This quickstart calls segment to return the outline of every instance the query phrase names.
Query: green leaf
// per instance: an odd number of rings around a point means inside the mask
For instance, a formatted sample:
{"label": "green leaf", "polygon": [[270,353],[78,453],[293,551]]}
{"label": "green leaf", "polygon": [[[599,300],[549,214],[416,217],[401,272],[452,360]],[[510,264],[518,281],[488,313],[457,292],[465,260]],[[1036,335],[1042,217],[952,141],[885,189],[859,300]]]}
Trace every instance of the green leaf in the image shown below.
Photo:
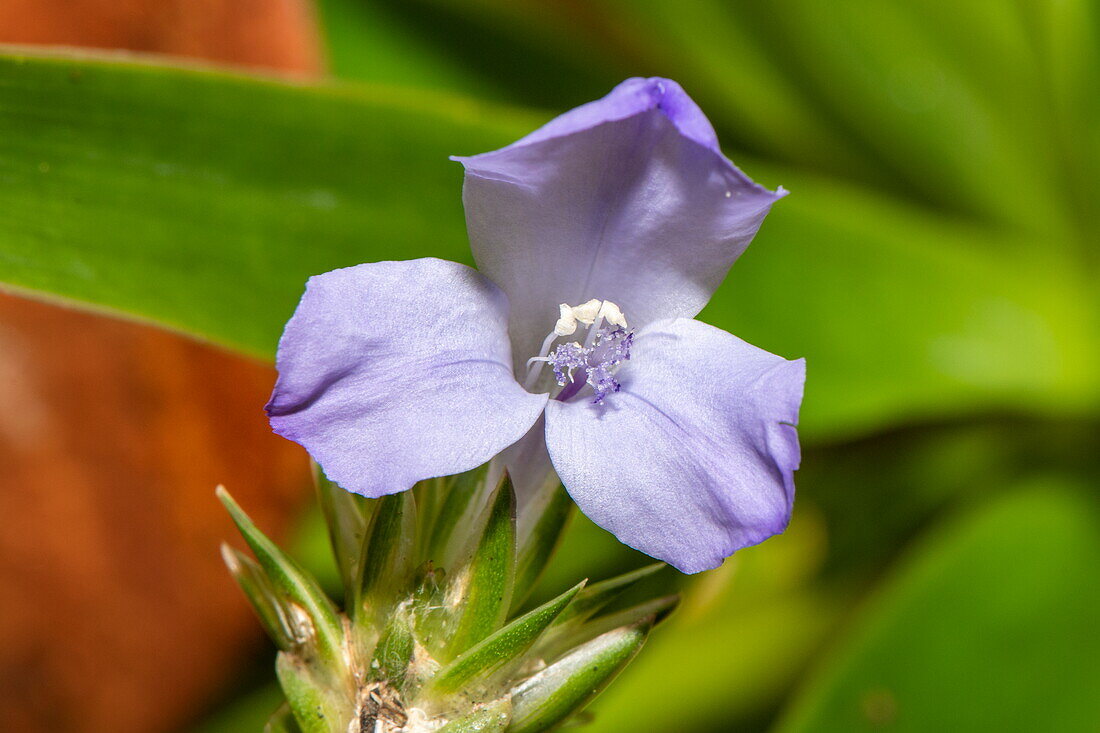
{"label": "green leaf", "polygon": [[539,120],[510,110],[444,94],[385,87],[312,86],[210,71],[68,55],[22,55],[0,57],[0,107],[4,109],[0,147],[0,209],[20,213],[0,220],[0,279],[14,287],[53,294],[145,318],[269,358],[309,276],[363,261],[431,256],[470,261],[460,197],[462,172],[447,156],[476,153],[500,147],[530,130]]}
{"label": "green leaf", "polygon": [[581,709],[604,688],[635,655],[644,643],[649,625],[643,624],[635,627],[617,629],[592,640],[543,670],[514,690],[512,724],[508,729],[509,733],[535,733],[549,729]]}
{"label": "green leaf", "polygon": [[818,114],[836,120],[904,187],[937,206],[1064,241],[1070,228],[1063,202],[1059,156],[1052,150],[1046,91],[1039,81],[1039,65],[1021,18],[995,2],[970,2],[964,6],[939,0],[916,3],[880,3],[873,0],[858,0],[836,8],[808,0],[790,0],[786,12],[770,13],[749,10],[744,21],[756,21],[770,39],[772,53],[823,107]]}
{"label": "green leaf", "polygon": [[382,2],[364,2],[360,0],[321,0],[316,4],[324,35],[329,71],[342,78],[369,82],[405,85],[425,89],[436,89],[472,93],[480,97],[490,96],[497,86],[491,79],[475,70],[464,68],[446,49],[405,21],[400,4]]}
{"label": "green leaf", "polygon": [[[887,198],[802,174],[796,193],[777,203],[760,233],[699,317],[775,354],[808,359],[808,385],[800,421],[800,435],[809,440],[838,439],[864,434],[888,425],[1006,408],[1052,414],[1077,414],[1100,407],[1100,374],[1092,366],[1100,357],[1099,341],[1091,337],[1095,302],[1086,294],[1081,272],[1051,261],[1041,241],[1012,237],[954,222]],[[790,179],[761,165],[747,164],[746,169],[786,182]]]}
{"label": "green leaf", "polygon": [[430,694],[455,694],[476,677],[486,678],[495,670],[516,661],[536,640],[573,599],[583,586],[583,582],[563,594],[513,621],[461,655],[438,673],[429,686]]}
{"label": "green leaf", "polygon": [[[326,478],[317,463],[312,463],[313,471],[320,506],[324,515],[327,532],[343,585],[346,603],[353,601],[361,570],[360,566],[369,520],[366,503],[362,498],[341,488]],[[371,503],[372,510],[378,503]]]}
{"label": "green leaf", "polygon": [[440,646],[441,661],[448,662],[467,650],[501,627],[509,611],[515,574],[515,496],[510,478],[505,472],[486,510],[488,517],[482,523],[484,528],[468,561],[448,575],[444,598],[444,603],[449,612],[447,633]]}
{"label": "green leaf", "polygon": [[[790,528],[783,534],[757,546],[742,550],[718,569],[686,578],[681,606],[646,643],[646,648],[590,708],[595,718],[588,726],[592,733],[617,733],[624,730],[721,730],[758,727],[755,721],[766,720],[792,686],[805,672],[805,666],[819,648],[835,636],[839,618],[853,603],[850,590],[823,589],[814,581],[827,549],[825,529],[804,497]],[[668,705],[644,704],[656,698],[676,702]]]}
{"label": "green leaf", "polygon": [[1100,638],[1095,627],[1100,614],[1100,526],[1094,493],[1047,478],[941,526],[922,540],[885,586],[878,591],[844,644],[811,676],[778,729],[787,733],[802,731],[870,731],[995,730],[1033,733],[1098,729],[1100,721],[1095,692],[1100,688]]}
{"label": "green leaf", "polygon": [[324,669],[339,673],[347,669],[342,627],[331,601],[308,574],[291,558],[260,532],[223,487],[218,487],[217,495],[230,514],[237,527],[257,558],[272,586],[285,596],[292,614],[286,621],[297,648],[312,647]]}
{"label": "green leaf", "polygon": [[408,587],[415,561],[417,517],[414,492],[405,491],[379,498],[369,538],[364,544],[357,598],[352,614],[358,624],[363,627],[375,624],[383,625],[387,614],[406,591],[412,591]]}

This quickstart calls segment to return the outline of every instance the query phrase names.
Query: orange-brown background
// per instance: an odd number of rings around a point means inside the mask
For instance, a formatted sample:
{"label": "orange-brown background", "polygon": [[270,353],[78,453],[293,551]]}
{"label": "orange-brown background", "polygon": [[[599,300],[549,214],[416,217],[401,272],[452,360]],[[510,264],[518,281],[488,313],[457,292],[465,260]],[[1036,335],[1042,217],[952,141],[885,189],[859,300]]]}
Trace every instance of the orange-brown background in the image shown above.
{"label": "orange-brown background", "polygon": [[[213,494],[214,485],[225,482],[264,528],[283,533],[308,490],[307,469],[301,451],[271,434],[261,410],[274,379],[271,368],[153,328],[0,294],[0,464],[4,473],[0,510],[0,731],[160,731],[178,728],[237,673],[242,648],[259,642],[258,628],[221,564],[217,545],[235,534]],[[5,0],[0,3],[0,42],[113,48],[195,57],[215,62],[307,74],[320,71],[319,48],[309,6],[298,0]]]}

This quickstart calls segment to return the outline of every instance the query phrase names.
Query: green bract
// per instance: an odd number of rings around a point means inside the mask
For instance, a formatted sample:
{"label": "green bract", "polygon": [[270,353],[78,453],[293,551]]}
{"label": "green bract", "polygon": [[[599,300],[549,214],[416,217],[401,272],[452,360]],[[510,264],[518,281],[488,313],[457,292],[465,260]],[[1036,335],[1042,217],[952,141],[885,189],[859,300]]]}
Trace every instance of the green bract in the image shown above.
{"label": "green bract", "polygon": [[582,582],[527,612],[516,614],[553,551],[569,513],[557,502],[547,502],[526,538],[517,536],[514,492],[507,474],[491,484],[486,466],[466,474],[422,482],[412,491],[368,501],[347,493],[318,474],[317,484],[335,555],[345,587],[345,607],[341,612],[312,577],[261,533],[222,487],[219,495],[257,559],[224,545],[223,557],[279,650],[276,668],[287,702],[271,717],[266,730],[314,733],[385,733],[501,731],[531,733],[552,729],[580,710],[635,656],[651,627],[675,605],[676,597],[664,597],[609,611],[613,600],[664,565],[657,565],[589,586]]}

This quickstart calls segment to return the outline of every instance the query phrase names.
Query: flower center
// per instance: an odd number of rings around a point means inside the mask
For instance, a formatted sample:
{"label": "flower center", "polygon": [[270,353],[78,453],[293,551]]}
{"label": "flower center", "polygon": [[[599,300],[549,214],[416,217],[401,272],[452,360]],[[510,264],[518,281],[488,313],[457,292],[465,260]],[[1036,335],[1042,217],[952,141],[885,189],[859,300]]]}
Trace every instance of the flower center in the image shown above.
{"label": "flower center", "polygon": [[[625,317],[619,307],[612,302],[593,299],[579,306],[560,305],[559,319],[544,341],[539,355],[529,360],[525,388],[532,389],[538,381],[543,365],[549,364],[560,389],[554,399],[565,401],[575,396],[587,385],[593,389],[593,403],[600,404],[609,394],[619,391],[621,385],[614,377],[623,361],[629,360],[634,333],[628,326]],[[582,326],[586,328],[584,342],[574,341],[554,346],[554,342],[561,338],[575,334]]]}

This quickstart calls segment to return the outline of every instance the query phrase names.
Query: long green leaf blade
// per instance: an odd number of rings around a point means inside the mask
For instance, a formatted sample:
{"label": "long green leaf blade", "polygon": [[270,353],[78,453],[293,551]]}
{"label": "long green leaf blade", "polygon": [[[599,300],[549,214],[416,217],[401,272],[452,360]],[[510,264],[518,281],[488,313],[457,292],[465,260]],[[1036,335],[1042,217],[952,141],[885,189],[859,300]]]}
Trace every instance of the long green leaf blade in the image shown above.
{"label": "long green leaf blade", "polygon": [[567,623],[550,629],[538,643],[533,652],[542,659],[554,660],[572,648],[576,647],[614,629],[636,624],[648,618],[650,624],[664,620],[679,603],[679,596],[673,595],[657,598],[595,618],[584,623]]}
{"label": "long green leaf blade", "polygon": [[412,258],[427,255],[468,262],[469,255],[460,197],[461,171],[447,156],[495,149],[527,132],[537,120],[499,106],[482,105],[451,95],[386,87],[312,86],[189,68],[157,66],[109,57],[34,54],[0,57],[0,210],[10,213],[0,219],[0,280],[20,288],[41,291],[146,318],[269,358],[308,276],[369,260]]}

